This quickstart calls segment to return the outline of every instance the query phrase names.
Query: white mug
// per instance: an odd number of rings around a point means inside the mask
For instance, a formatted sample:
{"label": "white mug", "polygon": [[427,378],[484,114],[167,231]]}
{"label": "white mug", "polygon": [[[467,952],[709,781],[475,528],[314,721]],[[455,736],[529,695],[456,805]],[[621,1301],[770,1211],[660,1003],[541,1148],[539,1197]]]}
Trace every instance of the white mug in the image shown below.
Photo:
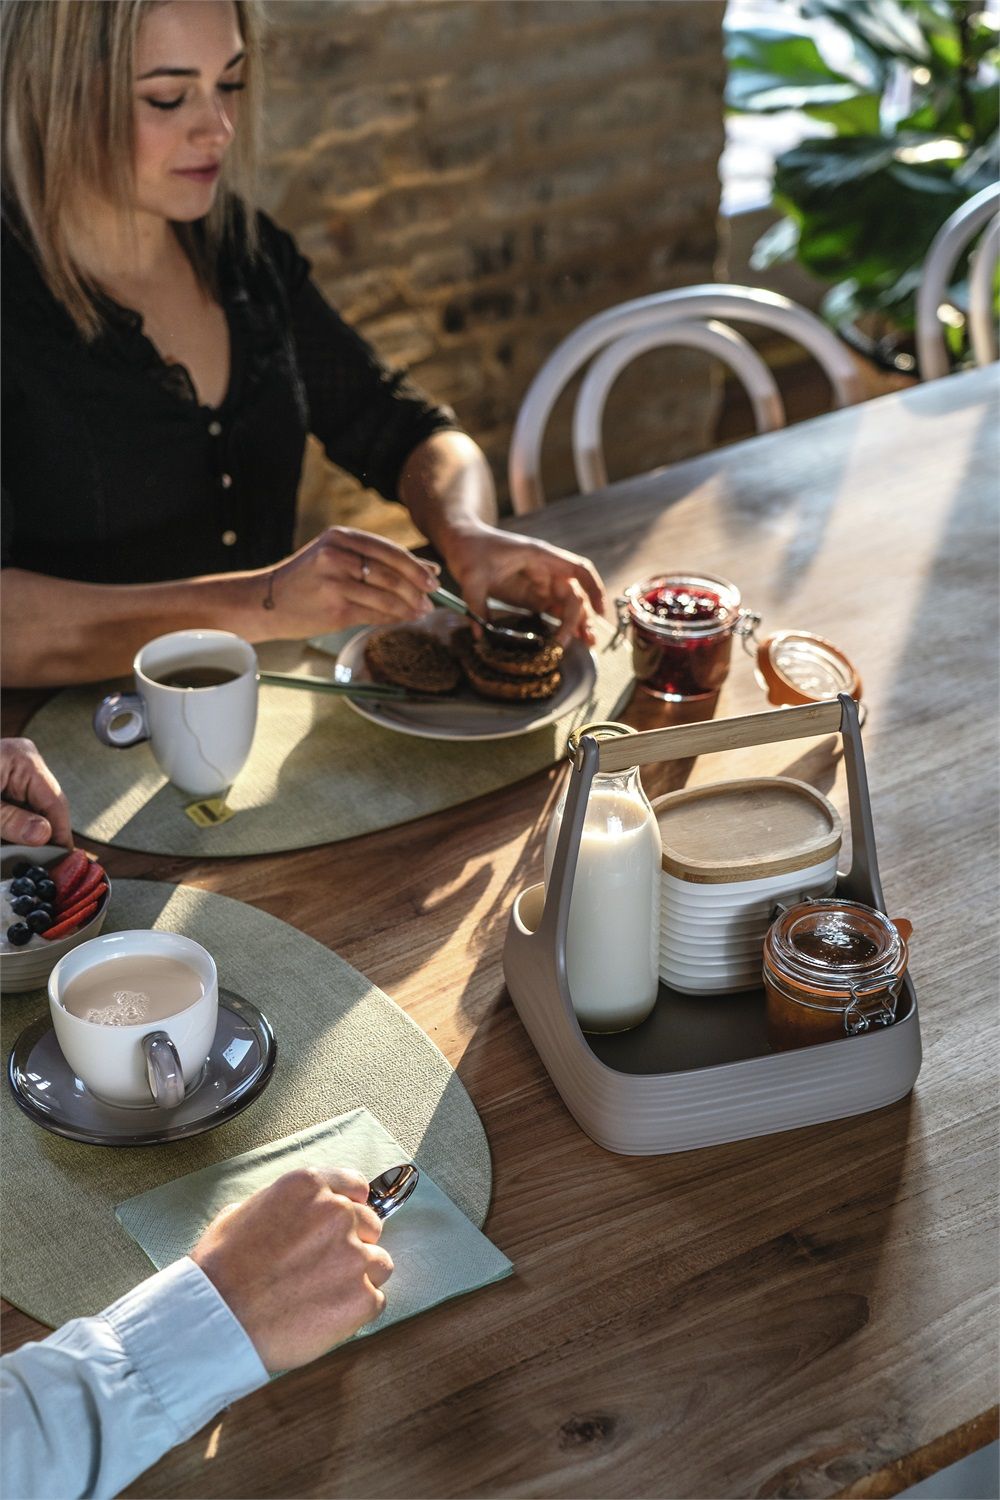
{"label": "white mug", "polygon": [[[218,1020],[218,981],[215,961],[202,946],[179,934],[140,930],[103,934],[66,953],[53,969],[48,982],[50,1011],[58,1043],[72,1071],[99,1100],[118,1107],[175,1107],[198,1080],[213,1044]],[[113,966],[120,958],[174,957],[196,971],[204,988],[200,1000],[171,1016],[128,1025],[109,1025],[82,1019],[66,1009],[62,1000],[71,981],[96,966]]]}
{"label": "white mug", "polygon": [[[168,779],[183,791],[198,797],[215,796],[228,790],[249,755],[256,723],[258,683],[256,654],[248,642],[230,632],[194,628],[158,637],[141,648],[133,662],[135,693],[111,693],[97,708],[92,725],[100,741],[119,750],[149,740],[155,758]],[[191,668],[220,668],[237,674],[232,680],[209,686],[176,687],[157,680],[176,669]]]}

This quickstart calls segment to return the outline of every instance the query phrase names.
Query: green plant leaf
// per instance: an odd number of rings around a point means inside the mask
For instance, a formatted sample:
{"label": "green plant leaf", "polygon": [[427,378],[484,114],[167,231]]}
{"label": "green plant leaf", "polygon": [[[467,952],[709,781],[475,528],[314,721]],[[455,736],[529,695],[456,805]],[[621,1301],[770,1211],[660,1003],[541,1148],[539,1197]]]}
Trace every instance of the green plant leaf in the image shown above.
{"label": "green plant leaf", "polygon": [[852,98],[839,103],[822,106],[810,105],[807,112],[812,119],[834,125],[839,135],[873,135],[878,133],[880,122],[880,96],[876,94],[859,94]]}
{"label": "green plant leaf", "polygon": [[1000,132],[995,132],[983,144],[970,154],[967,160],[956,170],[955,180],[969,196],[1000,180]]}
{"label": "green plant leaf", "polygon": [[907,284],[899,290],[902,278],[911,272],[918,273],[932,238],[949,214],[964,201],[968,192],[955,182],[950,165],[938,161],[911,165],[901,164],[896,157],[899,141],[855,138],[807,142],[780,157],[776,164],[775,187],[777,202],[799,222],[798,260],[822,279],[834,281],[852,279],[856,284],[855,296],[866,299],[868,306],[892,306],[910,295]]}
{"label": "green plant leaf", "polygon": [[860,40],[873,54],[890,61],[904,59],[927,66],[931,59],[928,43],[914,12],[917,8],[912,1],[904,6],[893,0],[804,0],[803,14],[810,17],[823,17],[834,22],[854,38]]}
{"label": "green plant leaf", "polygon": [[996,66],[1000,49],[1000,29],[993,17],[981,12],[977,17],[973,18],[967,32],[967,48],[970,58],[977,63],[986,62]]}
{"label": "green plant leaf", "polygon": [[916,164],[910,165],[895,161],[885,174],[899,185],[914,192],[940,197],[946,197],[955,207],[963,201],[965,195],[956,190],[953,173],[949,171],[940,172],[928,172],[923,166]]}
{"label": "green plant leaf", "polygon": [[748,28],[726,32],[725,48],[730,68],[726,88],[726,105],[737,111],[764,113],[793,109],[807,112],[852,100],[864,92],[855,81],[835,71],[825,62],[811,37],[769,28]]}
{"label": "green plant leaf", "polygon": [[1000,91],[995,82],[991,84],[974,84],[970,86],[969,95],[972,111],[974,138],[976,144],[984,142],[992,135],[996,133],[1000,124]]}
{"label": "green plant leaf", "polygon": [[957,27],[953,26],[927,29],[927,40],[931,55],[930,61],[933,71],[953,74],[960,67],[962,60],[962,45]]}
{"label": "green plant leaf", "polygon": [[900,133],[917,132],[928,134],[945,134],[964,138],[969,133],[963,114],[962,105],[957,86],[957,78],[953,77],[947,80],[933,79],[927,87],[916,91],[917,103],[910,115],[899,121],[897,128]]}
{"label": "green plant leaf", "polygon": [[775,189],[785,198],[806,211],[822,208],[830,193],[849,188],[875,173],[888,167],[893,159],[895,144],[891,138],[853,136],[819,141],[806,141],[781,155],[776,162]]}
{"label": "green plant leaf", "polygon": [[834,286],[822,299],[821,308],[822,315],[835,326],[855,321],[864,311],[868,310],[857,283],[851,278],[846,278]]}
{"label": "green plant leaf", "polygon": [[793,216],[786,216],[770,227],[756,242],[751,253],[749,264],[754,271],[765,270],[776,264],[786,263],[795,258],[798,249],[799,233],[799,224]]}

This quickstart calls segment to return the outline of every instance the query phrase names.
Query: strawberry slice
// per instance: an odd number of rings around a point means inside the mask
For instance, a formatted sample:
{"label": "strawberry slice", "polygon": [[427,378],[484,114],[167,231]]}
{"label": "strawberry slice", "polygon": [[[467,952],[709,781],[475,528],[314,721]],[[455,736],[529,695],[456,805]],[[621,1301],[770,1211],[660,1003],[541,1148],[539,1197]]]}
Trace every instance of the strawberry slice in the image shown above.
{"label": "strawberry slice", "polygon": [[73,850],[50,868],[50,876],[56,885],[57,901],[62,901],[69,886],[85,875],[90,863],[87,855],[81,850]]}
{"label": "strawberry slice", "polygon": [[65,908],[80,901],[83,897],[91,895],[104,883],[106,876],[104,868],[94,860],[83,873],[82,878],[72,882],[61,894],[57,887],[56,904],[57,916]]}
{"label": "strawberry slice", "polygon": [[98,890],[94,891],[75,902],[63,910],[56,913],[55,921],[61,924],[76,917],[96,900],[99,906],[105,895],[107,887],[103,884]]}
{"label": "strawberry slice", "polygon": [[46,930],[40,935],[47,940],[58,939],[69,935],[87,922],[96,912],[100,904],[98,900],[93,900],[81,910],[77,916],[63,919]]}
{"label": "strawberry slice", "polygon": [[90,869],[90,857],[85,855],[86,864],[77,868],[61,886],[57,886],[57,900],[65,900],[72,897],[73,893],[86,877]]}

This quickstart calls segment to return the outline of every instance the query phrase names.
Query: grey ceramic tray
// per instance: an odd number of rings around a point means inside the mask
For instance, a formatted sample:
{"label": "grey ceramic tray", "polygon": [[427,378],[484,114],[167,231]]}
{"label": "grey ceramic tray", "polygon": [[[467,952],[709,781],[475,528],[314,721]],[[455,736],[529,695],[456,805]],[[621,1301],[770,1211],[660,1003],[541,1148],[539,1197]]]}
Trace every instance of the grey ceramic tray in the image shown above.
{"label": "grey ceramic tray", "polygon": [[884,910],[857,707],[847,696],[826,703],[654,731],[604,744],[585,736],[573,772],[553,864],[548,899],[541,884],[523,890],[515,902],[504,949],[504,973],[514,1006],[567,1107],[584,1130],[603,1147],[624,1154],[655,1154],[696,1148],[845,1117],[886,1105],[910,1092],[920,1068],[921,1052],[916,996],[911,978],[905,978],[894,1025],[869,1034],[791,1051],[770,1053],[765,1033],[763,992],[716,997],[683,995],[662,985],[653,1015],[634,1031],[610,1036],[584,1035],[576,1021],[566,982],[565,946],[572,884],[590,787],[597,771],[837,732],[843,735],[853,849],[852,869],[838,876],[838,893]]}

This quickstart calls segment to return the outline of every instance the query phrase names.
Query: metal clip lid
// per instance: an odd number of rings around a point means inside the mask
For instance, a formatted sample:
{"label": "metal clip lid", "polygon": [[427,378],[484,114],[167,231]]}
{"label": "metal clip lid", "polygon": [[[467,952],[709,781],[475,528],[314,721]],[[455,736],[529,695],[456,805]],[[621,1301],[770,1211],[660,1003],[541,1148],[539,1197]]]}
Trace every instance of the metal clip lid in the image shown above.
{"label": "metal clip lid", "polygon": [[579,754],[580,740],[587,734],[599,741],[607,741],[639,733],[634,727],[615,721],[595,721],[577,727],[568,735],[566,755],[575,762]]}
{"label": "metal clip lid", "polygon": [[890,1026],[895,1019],[898,997],[898,977],[892,976],[882,989],[862,991],[859,986],[851,986],[852,998],[850,1004],[844,1010],[844,1029],[849,1036],[866,1032],[873,1025]]}

